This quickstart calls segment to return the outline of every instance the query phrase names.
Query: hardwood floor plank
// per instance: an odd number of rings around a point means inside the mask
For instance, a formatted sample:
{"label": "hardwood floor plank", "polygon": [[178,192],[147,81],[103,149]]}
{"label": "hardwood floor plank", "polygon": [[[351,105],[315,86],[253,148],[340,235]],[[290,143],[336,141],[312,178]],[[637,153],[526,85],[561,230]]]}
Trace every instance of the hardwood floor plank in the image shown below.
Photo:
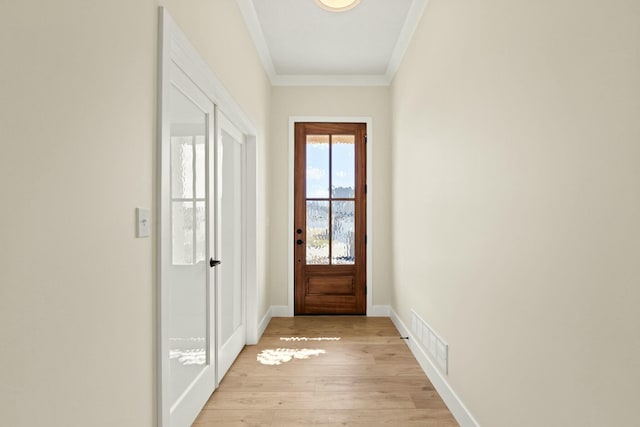
{"label": "hardwood floor plank", "polygon": [[241,409],[247,407],[259,409],[379,409],[402,408],[415,409],[411,394],[406,392],[290,392],[286,391],[278,392],[237,392],[217,391],[207,404],[207,408],[214,409]]}
{"label": "hardwood floor plank", "polygon": [[[315,343],[322,342],[326,343],[337,342],[348,344],[397,344],[401,339],[397,336],[382,336],[360,335],[348,335],[350,336],[330,337],[308,336],[301,336],[293,337],[277,336],[263,337],[261,343],[261,344],[274,346],[293,345],[306,343],[308,345],[313,342]],[[329,341],[329,339],[338,338],[340,339],[336,341]],[[324,339],[323,341],[319,341],[320,337]]]}
{"label": "hardwood floor plank", "polygon": [[267,376],[233,376],[227,375],[222,382],[221,387],[225,392],[232,391],[248,391],[253,392],[257,391],[268,392],[276,392],[285,390],[289,392],[311,392],[316,391],[316,378],[312,376],[302,377],[286,376]]}
{"label": "hardwood floor plank", "polygon": [[434,391],[433,387],[427,378],[423,376],[421,377],[356,377],[347,377],[335,376],[317,377],[316,382],[316,391],[323,392],[358,391],[370,392],[399,391],[418,393],[425,391]]}
{"label": "hardwood floor plank", "polygon": [[416,426],[427,427],[451,427],[459,425],[451,419],[449,411],[415,410],[411,411],[390,409],[372,411],[366,410],[336,410],[329,412],[320,410],[304,411],[299,410],[283,411],[275,411],[272,426],[285,427],[313,426],[334,427],[354,426],[359,427],[392,426],[411,427]]}
{"label": "hardwood floor plank", "polygon": [[230,369],[227,376],[270,376],[277,377],[300,376],[322,377],[323,376],[363,376],[367,377],[374,376],[424,376],[424,373],[418,365],[409,366],[385,363],[382,369],[380,364],[358,365],[344,365],[334,364],[318,365],[310,369],[305,364],[289,365],[269,366],[258,364],[253,360],[246,362],[239,362]]}
{"label": "hardwood floor plank", "polygon": [[435,390],[431,391],[427,391],[417,392],[411,393],[411,397],[414,404],[416,408],[421,409],[447,409],[447,408],[444,402]]}
{"label": "hardwood floor plank", "polygon": [[213,427],[221,426],[232,427],[236,426],[251,427],[265,427],[273,425],[274,412],[270,411],[250,410],[245,409],[241,410],[214,410],[206,409],[201,412],[199,416],[193,424],[194,427]]}

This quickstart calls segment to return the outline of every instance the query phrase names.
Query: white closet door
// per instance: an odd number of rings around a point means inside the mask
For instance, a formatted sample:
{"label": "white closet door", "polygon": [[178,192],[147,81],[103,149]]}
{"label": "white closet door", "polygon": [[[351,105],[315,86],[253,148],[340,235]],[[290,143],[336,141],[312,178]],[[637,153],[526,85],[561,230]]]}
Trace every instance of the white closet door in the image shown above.
{"label": "white closet door", "polygon": [[220,381],[244,346],[246,339],[245,316],[245,287],[244,266],[245,260],[244,211],[245,207],[244,162],[245,149],[244,136],[224,115],[219,113],[218,118],[221,155],[218,167],[221,172],[220,197],[220,255],[222,263],[220,267],[220,282],[218,288],[218,380]]}
{"label": "white closet door", "polygon": [[215,212],[215,201],[214,120],[215,114],[214,105],[178,67],[172,64],[169,71],[170,84],[164,93],[161,152],[160,239],[160,319],[162,402],[162,426],[190,426],[216,387],[215,356],[215,329],[212,322],[215,317],[213,294],[216,270],[210,266],[210,260],[216,256],[211,243],[217,241],[211,212]]}

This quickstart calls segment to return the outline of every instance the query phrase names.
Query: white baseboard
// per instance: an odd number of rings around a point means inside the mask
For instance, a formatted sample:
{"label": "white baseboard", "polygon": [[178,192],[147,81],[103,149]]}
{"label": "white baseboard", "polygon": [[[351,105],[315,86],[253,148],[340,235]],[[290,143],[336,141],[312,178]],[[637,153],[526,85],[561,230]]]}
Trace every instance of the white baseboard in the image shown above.
{"label": "white baseboard", "polygon": [[445,378],[440,372],[424,351],[418,344],[418,342],[401,320],[394,310],[390,310],[390,318],[402,336],[408,336],[407,344],[420,365],[431,382],[451,412],[462,427],[479,427],[478,423],[451,387]]}
{"label": "white baseboard", "polygon": [[271,316],[274,317],[291,317],[290,311],[288,306],[271,306]]}
{"label": "white baseboard", "polygon": [[387,305],[372,305],[368,311],[367,314],[368,317],[390,317],[391,309],[391,307]]}
{"label": "white baseboard", "polygon": [[[390,306],[386,305],[375,305],[371,306],[367,313],[367,317],[390,317],[391,310]],[[270,311],[272,317],[292,317],[291,311],[289,306],[271,306]]]}
{"label": "white baseboard", "polygon": [[258,326],[258,339],[256,343],[254,344],[257,344],[261,338],[270,321],[272,317],[271,310],[267,310],[267,311],[264,316],[261,320]]}

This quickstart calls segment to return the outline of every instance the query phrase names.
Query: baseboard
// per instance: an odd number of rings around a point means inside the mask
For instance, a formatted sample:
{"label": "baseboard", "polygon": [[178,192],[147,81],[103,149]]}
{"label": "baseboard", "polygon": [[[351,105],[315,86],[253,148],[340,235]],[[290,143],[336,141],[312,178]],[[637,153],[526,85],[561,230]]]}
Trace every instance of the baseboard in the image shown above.
{"label": "baseboard", "polygon": [[271,316],[274,317],[291,317],[290,311],[288,306],[271,306]]}
{"label": "baseboard", "polygon": [[417,344],[418,342],[401,320],[394,310],[390,310],[390,318],[402,336],[408,336],[407,344],[425,373],[451,412],[462,427],[479,427],[478,423],[451,387],[445,378],[429,358],[422,348]]}
{"label": "baseboard", "polygon": [[368,311],[367,314],[368,317],[390,317],[391,309],[391,307],[387,305],[372,305]]}
{"label": "baseboard", "polygon": [[258,326],[258,343],[270,321],[272,317],[271,310],[267,310],[267,311],[264,316],[260,322]]}
{"label": "baseboard", "polygon": [[[390,317],[391,310],[390,306],[386,305],[375,305],[371,306],[367,313],[367,317]],[[291,312],[289,306],[271,306],[270,313],[272,317],[292,317]]]}

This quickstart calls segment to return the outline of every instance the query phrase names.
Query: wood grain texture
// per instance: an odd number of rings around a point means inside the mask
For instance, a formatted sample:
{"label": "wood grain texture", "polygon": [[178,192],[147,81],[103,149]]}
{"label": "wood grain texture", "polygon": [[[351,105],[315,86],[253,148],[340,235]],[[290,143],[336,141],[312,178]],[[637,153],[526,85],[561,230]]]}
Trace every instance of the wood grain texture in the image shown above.
{"label": "wood grain texture", "polygon": [[327,294],[343,294],[350,295],[354,293],[354,280],[353,276],[329,276],[320,278],[314,277],[310,277],[308,280],[307,294],[316,294],[320,295]]}
{"label": "wood grain texture", "polygon": [[[390,320],[385,318],[347,317],[295,317],[272,319],[259,344],[244,349],[195,422],[195,427],[216,426],[328,426],[427,426],[450,427],[458,425],[444,403],[422,371]],[[266,359],[270,364],[264,364],[259,361],[264,354],[285,355],[299,354],[300,358]]]}

